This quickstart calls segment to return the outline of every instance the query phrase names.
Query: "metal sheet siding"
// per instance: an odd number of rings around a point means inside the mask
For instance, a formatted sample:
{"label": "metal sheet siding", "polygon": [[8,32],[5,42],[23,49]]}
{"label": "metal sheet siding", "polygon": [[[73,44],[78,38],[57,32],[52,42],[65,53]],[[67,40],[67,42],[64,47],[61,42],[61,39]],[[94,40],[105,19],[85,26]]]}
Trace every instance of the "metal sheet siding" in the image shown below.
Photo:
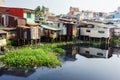
{"label": "metal sheet siding", "polygon": [[20,26],[25,26],[26,24],[26,19],[17,19],[17,25]]}
{"label": "metal sheet siding", "polygon": [[36,27],[31,27],[31,39],[36,39],[37,38],[36,35]]}
{"label": "metal sheet siding", "polygon": [[6,13],[12,15],[22,18],[23,18],[23,12],[24,14],[23,10],[24,12],[23,8],[12,8],[4,7],[0,7],[0,12]]}

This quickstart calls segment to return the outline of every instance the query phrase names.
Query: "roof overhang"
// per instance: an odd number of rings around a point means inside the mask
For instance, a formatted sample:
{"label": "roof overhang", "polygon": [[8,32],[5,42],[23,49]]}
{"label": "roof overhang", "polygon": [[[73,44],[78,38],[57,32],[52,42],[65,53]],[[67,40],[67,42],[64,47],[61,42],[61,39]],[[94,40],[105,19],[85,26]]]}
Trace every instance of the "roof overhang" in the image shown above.
{"label": "roof overhang", "polygon": [[47,25],[41,25],[42,28],[43,26],[43,28],[55,31],[57,31],[61,30],[61,29],[54,27]]}

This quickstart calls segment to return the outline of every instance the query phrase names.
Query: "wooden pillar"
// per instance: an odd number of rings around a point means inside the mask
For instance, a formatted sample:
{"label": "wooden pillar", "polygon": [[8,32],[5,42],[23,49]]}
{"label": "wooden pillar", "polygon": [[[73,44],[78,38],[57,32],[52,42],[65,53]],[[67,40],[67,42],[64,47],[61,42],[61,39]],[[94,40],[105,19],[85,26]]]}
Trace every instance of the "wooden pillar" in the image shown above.
{"label": "wooden pillar", "polygon": [[23,43],[25,46],[25,40],[24,38]]}
{"label": "wooden pillar", "polygon": [[108,45],[110,40],[108,37]]}
{"label": "wooden pillar", "polygon": [[61,34],[58,38],[59,40],[57,41],[61,42]]}
{"label": "wooden pillar", "polygon": [[83,40],[85,40],[85,36],[84,35]]}
{"label": "wooden pillar", "polygon": [[89,39],[89,43],[90,41],[90,37],[88,37]]}
{"label": "wooden pillar", "polygon": [[94,40],[95,42],[95,37]]}
{"label": "wooden pillar", "polygon": [[19,39],[17,39],[17,44],[19,47]]}
{"label": "wooden pillar", "polygon": [[28,40],[28,45],[30,45],[30,40]]}
{"label": "wooden pillar", "polygon": [[41,41],[41,37],[39,40],[39,44]]}
{"label": "wooden pillar", "polygon": [[1,45],[0,47],[0,54],[1,52]]}

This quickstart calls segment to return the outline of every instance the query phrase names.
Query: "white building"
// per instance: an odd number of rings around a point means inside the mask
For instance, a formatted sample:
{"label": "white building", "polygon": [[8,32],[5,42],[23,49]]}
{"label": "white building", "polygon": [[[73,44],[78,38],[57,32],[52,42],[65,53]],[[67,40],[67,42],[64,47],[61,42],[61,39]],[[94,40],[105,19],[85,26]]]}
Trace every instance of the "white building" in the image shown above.
{"label": "white building", "polygon": [[86,36],[96,38],[109,38],[110,37],[109,33],[109,29],[101,28],[81,28],[80,31],[81,36]]}
{"label": "white building", "polygon": [[116,24],[120,24],[120,7],[117,8],[119,9],[115,10],[117,11],[111,12],[109,14],[104,21],[109,22],[115,23]]}
{"label": "white building", "polygon": [[79,52],[81,55],[92,56],[90,57],[95,57],[108,58],[111,56],[109,49],[108,50],[98,49],[100,48],[88,47],[89,48],[83,47],[79,47]]}
{"label": "white building", "polygon": [[89,19],[93,19],[94,17],[94,12],[86,10],[87,11],[82,10],[80,13],[80,20]]}
{"label": "white building", "polygon": [[81,36],[85,37],[83,36],[87,37],[94,38],[101,38],[110,39],[114,36],[112,35],[116,35],[113,33],[117,32],[116,33],[118,32],[114,30],[118,29],[118,27],[114,25],[109,25],[101,23],[89,22],[87,22],[86,25],[86,27],[80,27],[78,28],[79,34],[78,32],[79,36],[78,34],[79,38]]}

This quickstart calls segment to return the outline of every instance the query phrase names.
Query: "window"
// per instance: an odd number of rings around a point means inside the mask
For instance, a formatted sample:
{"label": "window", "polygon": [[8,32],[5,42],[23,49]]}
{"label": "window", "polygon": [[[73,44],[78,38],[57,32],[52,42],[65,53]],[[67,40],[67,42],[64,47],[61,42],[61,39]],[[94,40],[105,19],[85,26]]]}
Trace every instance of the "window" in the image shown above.
{"label": "window", "polygon": [[103,31],[97,31],[100,33],[106,33]]}
{"label": "window", "polygon": [[98,54],[96,55],[103,56],[103,54],[101,53],[96,53]]}
{"label": "window", "polygon": [[90,30],[86,30],[86,32],[90,32]]}
{"label": "window", "polygon": [[27,13],[27,18],[31,18],[31,13]]}
{"label": "window", "polygon": [[85,51],[85,53],[89,54],[89,51]]}

